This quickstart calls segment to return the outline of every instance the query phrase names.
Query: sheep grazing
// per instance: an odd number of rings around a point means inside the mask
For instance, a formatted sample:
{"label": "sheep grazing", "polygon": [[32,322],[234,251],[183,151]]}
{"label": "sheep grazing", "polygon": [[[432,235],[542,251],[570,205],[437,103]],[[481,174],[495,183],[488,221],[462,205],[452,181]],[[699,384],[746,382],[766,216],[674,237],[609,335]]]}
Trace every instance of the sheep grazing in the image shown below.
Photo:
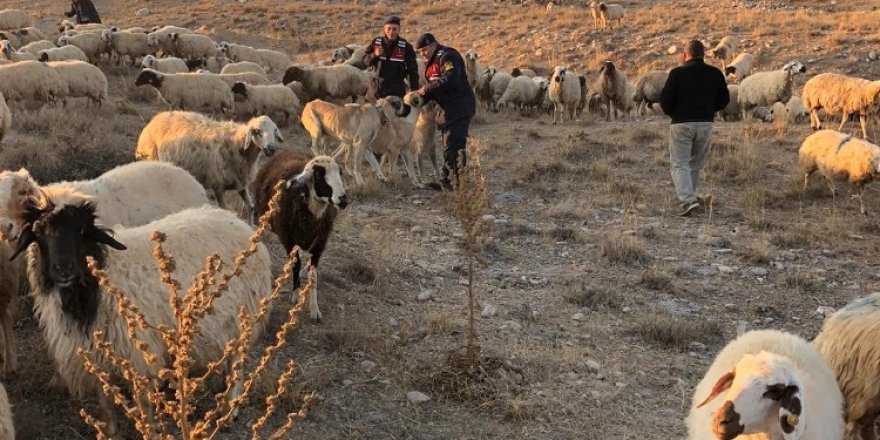
{"label": "sheep grazing", "polygon": [[207,189],[213,192],[219,206],[226,209],[224,194],[228,189],[237,191],[248,209],[249,219],[253,224],[253,202],[248,188],[253,176],[255,165],[260,153],[270,156],[275,153],[275,145],[283,142],[283,138],[275,123],[266,116],[256,117],[244,124],[228,121],[216,121],[198,113],[173,111],[159,113],[145,126],[138,140],[136,158],[140,160],[157,160],[172,163],[188,171]]}
{"label": "sheep grazing", "polygon": [[148,84],[157,89],[166,103],[173,109],[199,110],[206,109],[213,112],[228,113],[233,109],[234,99],[229,85],[217,75],[209,75],[194,73],[164,74],[151,69],[144,69],[134,82],[137,87]]}
{"label": "sheep grazing", "polygon": [[[94,258],[98,265],[152,325],[172,327],[177,323],[167,297],[169,291],[156,272],[151,234],[158,230],[168,235],[164,245],[175,257],[175,276],[182,280],[193,280],[203,268],[205,256],[216,254],[226,262],[232,262],[240,250],[248,247],[253,230],[232,213],[221,209],[206,207],[184,210],[140,227],[130,228],[116,227],[113,238],[100,224],[95,211],[101,208],[84,195],[69,191],[47,195],[46,203],[28,208],[26,228],[19,239],[16,255],[28,249],[27,263],[35,314],[39,319],[48,350],[60,376],[74,398],[98,398],[105,433],[111,438],[119,438],[112,402],[100,389],[100,382],[86,370],[77,350],[82,349],[89,353],[100,353],[91,336],[94,330],[102,329],[113,352],[140,374],[155,379],[161,369],[172,368],[169,355],[159,333],[150,330],[139,334],[158,364],[148,364],[130,337],[125,320],[117,312],[116,298],[103,289],[87,267],[86,257]],[[257,243],[257,251],[242,267],[239,275],[231,279],[228,291],[215,299],[210,312],[203,317],[190,345],[193,374],[202,374],[212,361],[221,359],[226,343],[239,335],[239,310],[251,315],[257,314],[261,302],[272,290],[270,255],[264,245]],[[103,370],[115,375],[119,371],[103,356],[94,356],[93,360]],[[265,320],[255,326],[254,341],[262,332]],[[242,382],[233,385],[232,399],[242,390]]]}
{"label": "sheep grazing", "polygon": [[[310,254],[310,266],[316,270],[340,210],[345,208],[348,202],[339,167],[332,157],[324,156],[314,157],[304,153],[290,150],[280,154],[260,170],[253,182],[252,189],[256,199],[256,212],[259,217],[268,210],[268,203],[273,194],[274,187],[279,180],[287,180],[279,204],[281,211],[270,220],[271,227],[288,253],[296,246]],[[317,272],[312,282],[309,307],[311,319],[320,323],[322,317],[317,300]],[[298,258],[293,271],[293,288],[299,287],[301,262]]]}
{"label": "sheep grazing", "polygon": [[804,190],[808,184],[809,176],[816,171],[820,172],[825,178],[832,195],[836,194],[834,180],[847,180],[857,186],[861,212],[867,215],[863,199],[865,185],[873,180],[880,171],[880,147],[865,140],[860,139],[832,130],[820,130],[807,137],[799,150],[799,160],[804,176]]}
{"label": "sheep grazing", "polygon": [[84,61],[56,61],[47,63],[47,65],[58,73],[64,79],[67,84],[68,89],[67,98],[87,97],[94,103],[100,105],[107,99],[108,93],[108,82],[106,77],[102,71],[97,67]]}
{"label": "sheep grazing", "polygon": [[480,73],[480,67],[477,54],[474,49],[469,49],[465,55],[465,67],[469,85],[473,88],[475,87]]}
{"label": "sheep grazing", "polygon": [[63,36],[58,39],[59,46],[74,46],[80,49],[87,57],[90,62],[95,63],[101,60],[104,55],[109,55],[111,50],[101,37],[100,34],[93,34],[88,33],[69,36]]}
{"label": "sheep grazing", "polygon": [[216,56],[218,53],[217,45],[212,39],[204,35],[192,34],[184,34],[172,32],[167,36],[174,48],[174,55],[184,59],[207,59]]}
{"label": "sheep grazing", "polygon": [[818,115],[819,110],[824,109],[827,114],[842,114],[842,119],[838,131],[842,131],[847,122],[852,115],[858,114],[863,138],[867,138],[866,122],[868,114],[876,112],[880,104],[880,80],[872,81],[831,73],[822,73],[812,78],[806,82],[803,92],[803,104],[810,112],[811,128],[816,130],[821,129],[821,121]]}
{"label": "sheep grazing", "polygon": [[647,108],[654,112],[653,103],[660,103],[661,94],[669,75],[669,71],[653,70],[642,75],[636,83],[635,87],[634,102],[637,107],[637,115],[644,115]]}
{"label": "sheep grazing", "polygon": [[32,54],[28,52],[16,51],[10,42],[6,40],[2,40],[0,43],[0,59],[8,60],[15,62],[19,61],[36,60],[36,57]]}
{"label": "sheep grazing", "polygon": [[617,112],[619,107],[627,107],[624,105],[618,105],[627,99],[627,92],[628,80],[626,75],[615,66],[613,62],[609,61],[605,61],[599,71],[599,76],[596,84],[594,88],[600,93],[603,103],[606,107],[606,120],[611,121],[612,108],[614,108],[614,118],[617,119]]}
{"label": "sheep grazing", "polygon": [[261,115],[270,115],[274,113],[282,113],[284,117],[284,125],[288,124],[291,115],[297,115],[300,106],[300,102],[295,93],[288,87],[280,84],[270,85],[252,85],[237,81],[231,88],[236,101],[236,111],[240,113],[247,112],[252,116]]}
{"label": "sheep grazing", "polygon": [[46,40],[42,40],[34,42],[25,45],[18,49],[19,52],[26,52],[31,54],[35,56],[42,50],[50,49],[56,47],[56,45],[50,41]]}
{"label": "sheep grazing", "polygon": [[842,440],[844,430],[842,412],[843,400],[832,370],[816,349],[798,336],[773,330],[760,330],[747,333],[730,342],[717,356],[695,390],[687,423],[689,440],[762,438],[767,439],[832,440]]}
{"label": "sheep grazing", "polygon": [[287,54],[279,51],[268,49],[256,49],[261,59],[261,65],[271,72],[282,72],[293,63]]}
{"label": "sheep grazing", "polygon": [[734,58],[733,61],[725,66],[724,71],[725,76],[732,77],[734,80],[741,81],[752,73],[754,62],[754,56],[749,53],[741,53]]}
{"label": "sheep grazing", "polygon": [[506,89],[497,102],[498,106],[512,106],[515,108],[519,108],[521,112],[527,111],[540,105],[550,83],[542,83],[526,76],[520,76],[511,79]]}
{"label": "sheep grazing", "polygon": [[340,142],[341,146],[333,156],[346,152],[346,167],[351,169],[350,174],[354,176],[358,185],[363,185],[364,181],[359,169],[362,158],[366,158],[381,181],[387,181],[370,149],[371,145],[378,134],[382,124],[404,113],[406,109],[398,97],[381,98],[374,104],[369,103],[340,106],[321,100],[310,101],[304,106],[301,117],[302,124],[311,137],[311,150],[317,156],[319,146],[324,146],[326,142],[332,139]]}
{"label": "sheep grazing", "polygon": [[612,21],[616,20],[618,25],[620,27],[624,13],[624,10],[623,6],[616,4],[607,4],[603,2],[598,5],[603,27],[613,30]]}
{"label": "sheep grazing", "polygon": [[0,93],[9,101],[21,101],[30,99],[45,102],[54,102],[67,95],[68,89],[66,82],[61,78],[57,72],[43,63],[36,61],[22,61],[0,66]]}
{"label": "sheep grazing", "polygon": [[33,19],[25,11],[18,9],[5,9],[0,11],[0,29],[15,29],[28,27],[33,25]]}
{"label": "sheep grazing", "polygon": [[107,29],[102,32],[101,37],[104,42],[117,56],[117,62],[122,62],[124,57],[128,57],[131,61],[131,65],[135,65],[137,58],[143,58],[148,55],[155,53],[155,49],[148,44],[146,33],[138,33],[122,32],[118,31],[114,28],[111,29]]}
{"label": "sheep grazing", "polygon": [[351,98],[352,102],[356,102],[358,98],[365,95],[370,86],[371,81],[367,74],[353,66],[344,64],[324,67],[306,68],[291,66],[285,72],[282,82],[288,84],[293,81],[301,82],[306,96],[303,100],[307,101],[315,99],[340,99]]}
{"label": "sheep grazing", "polygon": [[564,115],[567,106],[570,121],[576,120],[577,105],[581,98],[581,85],[577,75],[567,67],[563,66],[556,66],[550,80],[548,92],[549,100],[554,104],[554,112],[553,123],[563,123]]}
{"label": "sheep grazing", "polygon": [[0,92],[0,141],[2,141],[6,134],[11,130],[12,122],[12,116],[9,108],[7,104],[4,96]]}
{"label": "sheep grazing", "polygon": [[163,73],[185,73],[189,72],[189,68],[185,60],[175,57],[157,58],[153,55],[146,55],[143,59],[141,65],[143,68],[150,69]]}
{"label": "sheep grazing", "polygon": [[810,113],[806,108],[801,97],[793,95],[785,105],[785,109],[787,120],[794,123],[802,123],[809,117]]}
{"label": "sheep grazing", "polygon": [[242,61],[224,65],[219,73],[224,74],[251,73],[255,73],[267,78],[267,74],[265,69],[260,64],[247,61]]}
{"label": "sheep grazing", "polygon": [[45,50],[38,52],[37,59],[42,62],[55,61],[65,61],[72,60],[88,62],[89,60],[85,53],[77,47],[72,45],[66,45],[68,46],[59,47]]}
{"label": "sheep grazing", "polygon": [[798,61],[792,61],[787,63],[779,70],[754,73],[741,82],[738,92],[738,103],[743,113],[743,118],[746,119],[748,114],[757,106],[770,106],[776,102],[787,102],[792,96],[793,75],[806,72],[806,67]]}
{"label": "sheep grazing", "polygon": [[722,38],[718,45],[710,51],[711,55],[715,58],[724,62],[733,56],[736,51],[738,46],[737,42],[732,36],[727,36]]}
{"label": "sheep grazing", "polygon": [[193,34],[194,32],[185,28],[174,26],[166,26],[162,27],[154,27],[151,32],[147,34],[148,44],[153,47],[161,51],[164,56],[173,55],[177,55],[173,42],[170,40],[169,35],[172,33],[176,33],[180,35]]}
{"label": "sheep grazing", "polygon": [[826,319],[818,336],[812,342],[834,371],[845,402],[846,439],[872,440],[876,440],[875,421],[880,412],[880,383],[876,379],[880,373],[880,362],[877,358],[876,344],[880,333],[880,293],[874,293],[850,303]]}

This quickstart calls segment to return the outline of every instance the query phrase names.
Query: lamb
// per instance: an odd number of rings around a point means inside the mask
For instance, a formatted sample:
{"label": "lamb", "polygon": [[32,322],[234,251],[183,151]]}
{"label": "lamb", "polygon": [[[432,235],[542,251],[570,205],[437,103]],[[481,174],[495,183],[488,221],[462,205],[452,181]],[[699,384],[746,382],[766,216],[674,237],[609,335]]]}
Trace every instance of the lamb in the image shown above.
{"label": "lamb", "polygon": [[53,42],[46,40],[41,40],[35,42],[29,43],[25,45],[18,49],[19,52],[26,52],[35,55],[40,51],[57,47]]}
{"label": "lamb", "polygon": [[284,114],[284,123],[288,124],[291,114],[297,114],[300,104],[299,100],[294,92],[286,86],[278,84],[272,85],[252,85],[242,82],[236,82],[231,89],[236,101],[236,110],[244,109],[249,112],[251,116],[260,115],[270,115],[274,112],[279,112]]}
{"label": "lamb", "polygon": [[[315,269],[309,305],[310,316],[315,322],[320,322],[322,317],[317,300],[317,268],[340,210],[346,208],[348,202],[339,167],[332,157],[324,156],[313,157],[297,151],[290,150],[282,153],[260,170],[251,186],[256,198],[256,213],[260,216],[268,210],[268,203],[272,196],[275,184],[282,179],[287,181],[280,203],[280,212],[269,221],[271,227],[288,253],[296,246],[310,254],[310,267]],[[299,287],[301,262],[298,258],[293,271],[293,288]]]}
{"label": "lamb", "polygon": [[161,51],[164,56],[173,55],[177,55],[174,45],[169,36],[172,33],[176,33],[180,35],[193,34],[193,31],[185,28],[174,26],[165,26],[163,27],[154,27],[151,32],[147,34],[147,40],[149,45]]}
{"label": "lamb", "polygon": [[[205,256],[217,253],[225,262],[232,262],[240,249],[248,247],[252,229],[230,212],[218,208],[203,207],[185,210],[137,228],[115,228],[114,238],[101,227],[95,211],[100,208],[86,196],[69,191],[47,195],[45,205],[31,206],[26,215],[27,225],[18,243],[16,255],[28,249],[27,262],[35,313],[39,320],[50,355],[73,398],[97,397],[108,438],[120,438],[111,401],[100,389],[100,382],[86,370],[77,350],[100,353],[91,336],[93,331],[101,329],[116,356],[127,360],[138,374],[157,379],[161,369],[172,368],[165,344],[157,331],[146,331],[139,334],[158,363],[148,364],[130,339],[125,319],[116,313],[117,299],[101,287],[86,265],[86,257],[91,257],[150,323],[159,326],[173,327],[177,321],[167,299],[168,290],[156,273],[151,233],[158,230],[168,235],[164,245],[175,258],[175,276],[182,280],[192,280],[202,269]],[[239,335],[239,310],[253,316],[259,310],[260,302],[270,294],[272,285],[270,256],[264,245],[257,243],[257,251],[242,267],[239,275],[231,279],[228,291],[214,300],[211,311],[203,317],[190,347],[193,361],[192,374],[203,374],[211,362],[221,359],[226,343]],[[118,370],[103,356],[94,356],[93,360],[103,370],[115,376]],[[259,338],[265,324],[265,320],[256,323],[253,341]],[[238,397],[243,385],[240,381],[233,385],[232,398]]]}
{"label": "lamb", "polygon": [[479,77],[480,71],[480,67],[477,54],[474,49],[469,49],[465,55],[465,67],[469,85],[474,88]]}
{"label": "lamb", "polygon": [[90,61],[83,51],[75,46],[69,45],[61,47],[49,49],[38,52],[37,59],[42,62],[53,61],[62,61],[73,60],[86,62]]}
{"label": "lamb", "polygon": [[99,34],[87,34],[89,33],[69,36],[63,36],[58,39],[58,45],[63,46],[71,45],[79,48],[87,57],[90,62],[97,63],[105,54],[110,55],[110,48],[103,40]]}
{"label": "lamb", "polygon": [[342,99],[350,97],[354,103],[358,97],[365,95],[370,86],[371,81],[366,73],[350,65],[342,64],[324,67],[306,68],[291,66],[285,72],[282,82],[287,85],[292,81],[302,82],[305,95],[303,101],[309,101],[313,99]]}
{"label": "lamb", "polygon": [[235,62],[239,62],[246,61],[262,65],[263,61],[261,54],[253,47],[223,41],[218,45],[220,53]]}
{"label": "lamb", "polygon": [[615,4],[607,4],[603,2],[599,3],[599,7],[601,20],[605,28],[613,29],[611,22],[616,19],[618,26],[620,26],[624,13],[624,9],[621,5]]}
{"label": "lamb", "polygon": [[0,29],[15,29],[33,26],[33,20],[25,11],[18,9],[5,9],[0,11]]}
{"label": "lamb", "polygon": [[269,72],[279,72],[283,71],[293,63],[287,54],[279,51],[268,49],[256,49],[259,55],[261,60],[260,64],[266,68]]}
{"label": "lamb", "polygon": [[546,88],[542,90],[541,84],[526,76],[520,76],[510,80],[506,90],[497,102],[501,106],[514,105],[522,110],[533,107],[536,103],[540,104],[539,100],[543,99],[542,93],[546,92]]}
{"label": "lamb", "polygon": [[179,57],[185,59],[207,59],[216,56],[218,52],[217,46],[213,40],[207,36],[195,34],[182,34],[175,32],[171,32],[168,37],[174,48],[174,54]]}
{"label": "lamb", "polygon": [[557,116],[559,123],[563,123],[563,116],[567,106],[568,107],[569,119],[573,121],[576,117],[577,105],[581,98],[581,84],[576,74],[564,66],[557,66],[554,71],[551,77],[548,92],[549,99],[554,105],[554,113],[553,124],[557,123]]}
{"label": "lamb", "polygon": [[637,115],[644,115],[647,109],[654,111],[653,104],[660,102],[661,93],[668,78],[669,71],[651,70],[642,75],[637,82],[635,88],[634,101],[637,106]]}
{"label": "lamb", "polygon": [[305,129],[310,135],[312,142],[311,147],[313,154],[318,155],[318,145],[325,145],[325,139],[334,139],[342,144],[334,156],[342,152],[346,153],[346,167],[354,169],[349,173],[354,175],[357,185],[363,185],[364,181],[359,169],[361,158],[366,158],[381,181],[387,181],[375,157],[369,148],[378,134],[382,124],[402,114],[405,109],[399,98],[391,97],[377,100],[376,104],[352,104],[341,107],[322,100],[316,100],[309,102],[304,106],[301,117],[301,121]]}
{"label": "lamb", "polygon": [[810,113],[806,108],[801,97],[797,96],[792,96],[786,104],[785,107],[786,116],[789,122],[802,123],[808,118]]}
{"label": "lamb", "polygon": [[731,63],[726,65],[724,69],[724,74],[729,77],[733,77],[736,81],[741,81],[752,73],[754,62],[754,56],[749,53],[741,53],[735,57]]}
{"label": "lamb", "polygon": [[36,61],[22,61],[0,66],[0,93],[9,101],[20,101],[30,99],[46,102],[56,102],[57,99],[67,95],[68,91],[67,85],[58,73],[43,63]]}
{"label": "lamb", "polygon": [[11,130],[12,122],[12,116],[9,107],[7,106],[5,97],[0,93],[0,142],[4,138],[7,133]]}
{"label": "lamb", "polygon": [[599,71],[599,77],[595,88],[600,94],[603,102],[606,107],[606,120],[611,120],[611,111],[613,106],[616,120],[617,114],[618,107],[622,107],[617,103],[623,103],[627,96],[627,92],[628,80],[626,75],[615,66],[613,62],[609,61],[605,61]]}
{"label": "lamb", "polygon": [[143,59],[141,65],[143,68],[155,70],[161,73],[185,73],[189,72],[189,68],[184,60],[175,57],[157,58],[153,55],[146,55]]}
{"label": "lamb", "polygon": [[260,64],[247,61],[237,62],[225,65],[221,68],[220,74],[252,73],[260,74],[264,77],[268,77],[266,71]]}
{"label": "lamb", "polygon": [[874,293],[850,303],[826,319],[819,335],[811,342],[830,365],[836,375],[837,383],[843,394],[845,403],[846,439],[857,440],[860,436],[861,440],[876,440],[876,435],[874,427],[875,420],[880,411],[880,383],[876,379],[880,364],[877,360],[876,342],[880,332],[878,325],[880,321],[880,293]]}
{"label": "lamb", "polygon": [[82,97],[88,97],[93,102],[100,105],[107,99],[108,93],[108,82],[106,77],[102,71],[97,67],[84,61],[56,61],[47,63],[47,65],[57,72],[66,82],[68,87],[68,92],[66,96],[71,98]]}
{"label": "lamb", "polygon": [[3,39],[0,43],[0,59],[3,59],[15,62],[16,61],[36,60],[36,57],[32,54],[28,52],[16,51],[15,50],[9,41]]}
{"label": "lamb", "polygon": [[716,47],[711,50],[711,53],[713,57],[724,62],[734,55],[736,51],[738,46],[737,42],[733,37],[729,36],[725,36],[721,40]]}
{"label": "lamb", "polygon": [[872,81],[831,73],[822,73],[808,80],[804,86],[803,95],[804,106],[810,111],[811,128],[815,130],[821,129],[821,121],[818,115],[819,109],[824,109],[827,114],[842,114],[842,119],[838,131],[842,131],[851,115],[858,114],[863,138],[867,140],[866,121],[868,114],[877,112],[880,107],[880,80]]}
{"label": "lamb", "polygon": [[806,67],[798,61],[790,61],[779,70],[754,73],[741,82],[738,92],[738,103],[745,117],[754,108],[758,106],[770,106],[777,101],[786,102],[792,97],[792,90],[793,76],[798,73],[805,73]]}
{"label": "lamb", "polygon": [[832,195],[836,194],[834,179],[847,180],[857,186],[861,212],[867,215],[863,199],[865,185],[873,180],[880,171],[880,147],[865,140],[855,138],[833,130],[820,130],[807,137],[799,150],[799,160],[804,176],[804,190],[807,188],[809,176],[815,171],[819,171],[825,178]]}
{"label": "lamb", "polygon": [[[774,330],[760,330],[749,332],[732,341],[718,354],[694,392],[690,413],[687,419],[688,440],[703,440],[715,438],[728,440],[748,438],[818,440],[842,440],[844,430],[842,413],[843,399],[830,366],[814,347],[798,336]],[[724,399],[716,399],[724,393]]]}
{"label": "lamb", "polygon": [[366,69],[367,67],[364,61],[365,56],[371,45],[365,45],[355,48],[357,49],[353,50],[351,56],[342,64],[351,66],[356,68],[360,70]]}
{"label": "lamb", "polygon": [[742,115],[742,111],[739,107],[738,100],[738,93],[739,85],[735,84],[729,84],[727,87],[729,92],[730,100],[725,109],[719,112],[722,118],[727,121],[734,120]]}
{"label": "lamb", "polygon": [[158,90],[165,101],[173,108],[187,109],[191,110],[208,109],[214,112],[228,113],[233,109],[234,99],[229,85],[217,75],[207,75],[195,73],[164,74],[151,69],[144,69],[134,82],[136,86],[149,84]]}
{"label": "lamb", "polygon": [[230,121],[215,121],[201,114],[190,112],[172,111],[157,114],[144,128],[138,140],[136,156],[139,160],[156,160],[173,163],[188,171],[207,189],[213,192],[219,207],[226,208],[224,194],[226,190],[236,190],[245,203],[252,224],[254,206],[248,187],[255,171],[255,165],[260,153],[270,156],[275,153],[275,143],[283,143],[283,138],[275,123],[266,116],[260,116],[252,119],[245,124],[240,124]]}
{"label": "lamb", "polygon": [[118,58],[117,62],[121,62],[124,57],[129,57],[133,66],[136,62],[136,58],[142,58],[148,55],[155,53],[155,49],[150,46],[147,41],[147,35],[143,33],[120,32],[113,28],[102,31],[101,37],[105,44],[112,49]]}

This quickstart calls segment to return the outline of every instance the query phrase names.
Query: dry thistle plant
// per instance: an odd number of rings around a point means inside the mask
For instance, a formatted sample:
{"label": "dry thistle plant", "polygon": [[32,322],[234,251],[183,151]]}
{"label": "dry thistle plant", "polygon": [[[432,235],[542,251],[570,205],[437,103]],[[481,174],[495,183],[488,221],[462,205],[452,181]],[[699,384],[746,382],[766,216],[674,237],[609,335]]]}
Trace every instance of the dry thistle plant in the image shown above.
{"label": "dry thistle plant", "polygon": [[490,226],[483,218],[489,208],[489,197],[481,162],[482,146],[479,141],[471,139],[467,153],[467,161],[459,161],[459,170],[457,179],[453,179],[454,191],[450,198],[452,214],[459,222],[464,235],[460,243],[465,254],[468,266],[468,310],[469,320],[465,361],[467,367],[473,367],[476,363],[479,356],[479,347],[476,342],[474,277],[477,258],[476,254],[480,239],[488,230]]}
{"label": "dry thistle plant", "polygon": [[[98,353],[79,352],[87,371],[97,379],[103,391],[131,419],[138,434],[144,439],[163,439],[206,440],[216,438],[223,428],[231,426],[233,419],[252,394],[254,383],[266,372],[270,360],[286,342],[287,334],[298,325],[300,312],[305,308],[313,285],[314,273],[310,271],[308,281],[298,294],[298,302],[289,309],[287,318],[277,331],[275,342],[264,348],[262,355],[250,371],[246,371],[247,354],[256,331],[267,319],[273,304],[281,298],[281,288],[289,283],[299,250],[293,249],[280,274],[274,281],[272,292],[260,301],[258,311],[249,315],[243,307],[238,311],[239,327],[238,337],[226,342],[221,357],[209,363],[203,371],[194,371],[195,362],[193,344],[203,318],[212,312],[213,302],[228,290],[230,281],[240,274],[249,257],[257,252],[260,240],[267,230],[270,219],[278,213],[283,181],[277,184],[267,212],[261,217],[246,249],[240,251],[229,271],[224,271],[224,263],[218,254],[207,256],[203,270],[195,276],[193,284],[184,291],[180,282],[174,278],[175,260],[164,250],[165,235],[157,231],[151,237],[159,277],[167,289],[174,323],[173,327],[151,323],[127,297],[90,258],[89,267],[104,291],[115,299],[117,312],[125,321],[129,337],[149,367],[149,375],[135,368],[131,360],[118,357],[102,331],[96,331],[93,336]],[[265,398],[265,410],[251,425],[251,439],[282,439],[305,414],[315,397],[314,393],[305,396],[301,410],[288,414],[282,425],[267,434],[267,423],[277,409],[277,403],[290,389],[289,385],[296,370],[296,362],[289,360],[286,367],[276,380],[277,390]],[[195,412],[195,405],[211,378],[225,374],[225,389],[214,395],[213,407],[201,413]],[[114,433],[107,433],[107,424],[88,414],[84,409],[79,413],[87,424],[94,428],[98,440],[110,438]],[[147,345],[143,335],[148,332],[157,332],[163,341],[166,359],[161,362],[156,354],[161,351]],[[115,382],[117,371],[131,396],[130,401]],[[104,369],[105,364],[112,365],[112,370]]]}

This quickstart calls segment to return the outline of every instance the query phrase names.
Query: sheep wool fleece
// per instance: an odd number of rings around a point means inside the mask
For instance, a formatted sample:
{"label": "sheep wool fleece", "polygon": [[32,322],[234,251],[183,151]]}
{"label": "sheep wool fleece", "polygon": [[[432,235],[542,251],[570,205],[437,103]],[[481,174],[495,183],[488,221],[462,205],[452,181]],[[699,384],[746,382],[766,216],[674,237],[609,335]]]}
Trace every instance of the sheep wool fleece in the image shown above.
{"label": "sheep wool fleece", "polygon": [[710,145],[713,122],[687,122],[687,123],[670,124],[670,141],[669,145],[671,172],[678,199],[684,205],[698,201],[697,194],[699,175],[706,161]]}

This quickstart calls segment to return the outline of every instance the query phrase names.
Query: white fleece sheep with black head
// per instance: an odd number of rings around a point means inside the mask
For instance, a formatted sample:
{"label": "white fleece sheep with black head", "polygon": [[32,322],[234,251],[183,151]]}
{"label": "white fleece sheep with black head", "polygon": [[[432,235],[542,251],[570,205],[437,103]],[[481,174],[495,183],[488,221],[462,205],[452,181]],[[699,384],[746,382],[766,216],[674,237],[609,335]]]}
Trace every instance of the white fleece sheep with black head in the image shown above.
{"label": "white fleece sheep with black head", "polygon": [[577,105],[581,97],[581,88],[580,81],[576,73],[566,66],[557,66],[554,70],[549,82],[548,96],[550,101],[554,106],[554,112],[553,123],[562,123],[564,118],[565,111],[568,110],[569,120],[573,121],[576,117]]}

